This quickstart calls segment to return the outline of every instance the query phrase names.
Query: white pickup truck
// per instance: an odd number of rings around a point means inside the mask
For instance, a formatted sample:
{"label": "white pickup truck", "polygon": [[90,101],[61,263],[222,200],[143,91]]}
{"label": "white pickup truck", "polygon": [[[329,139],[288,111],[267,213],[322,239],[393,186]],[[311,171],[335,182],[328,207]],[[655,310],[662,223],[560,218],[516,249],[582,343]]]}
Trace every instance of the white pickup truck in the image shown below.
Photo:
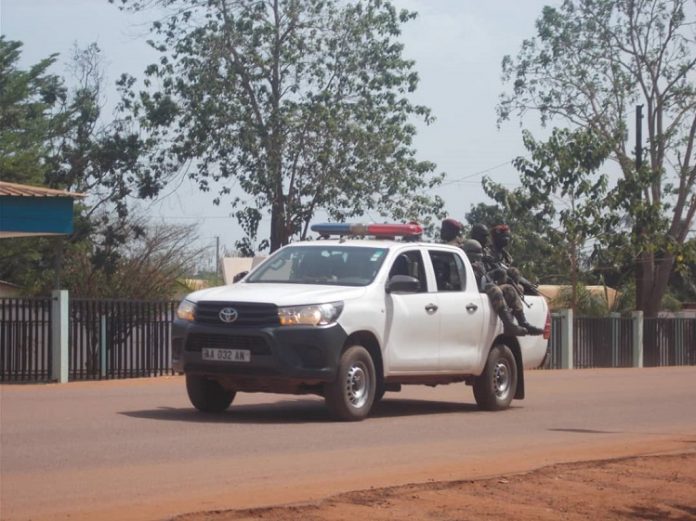
{"label": "white pickup truck", "polygon": [[174,370],[185,373],[189,398],[196,408],[207,413],[227,410],[237,392],[312,393],[323,396],[334,417],[345,420],[362,420],[386,391],[398,391],[406,384],[438,385],[463,381],[472,386],[476,403],[484,410],[506,409],[513,398],[524,398],[524,369],[538,367],[545,358],[550,330],[550,316],[543,296],[525,296],[528,322],[546,329],[543,336],[512,337],[503,334],[502,324],[490,307],[487,296],[478,290],[471,265],[461,249],[448,245],[398,240],[339,238],[294,243],[278,250],[236,284],[193,292],[180,303],[172,333],[172,354]]}

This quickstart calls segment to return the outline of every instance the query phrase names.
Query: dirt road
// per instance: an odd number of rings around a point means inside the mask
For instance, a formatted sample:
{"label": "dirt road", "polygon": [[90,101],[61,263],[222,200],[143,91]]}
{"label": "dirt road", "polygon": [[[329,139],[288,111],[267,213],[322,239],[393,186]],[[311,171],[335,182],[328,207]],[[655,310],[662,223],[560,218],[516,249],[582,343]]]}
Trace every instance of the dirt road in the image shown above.
{"label": "dirt road", "polygon": [[[254,508],[307,501],[320,510],[324,498],[347,492],[422,483],[435,488],[423,491],[442,503],[443,492],[435,482],[466,482],[485,478],[504,479],[513,486],[516,474],[563,463],[661,453],[686,453],[689,459],[696,445],[696,367],[528,372],[527,398],[501,414],[477,411],[469,388],[458,384],[434,389],[414,387],[397,394],[388,394],[367,421],[351,424],[331,422],[321,400],[313,397],[287,397],[272,395],[240,395],[228,413],[217,417],[204,416],[190,409],[181,378],[28,386],[0,386],[0,516],[3,520],[48,519],[161,519],[192,512]],[[337,505],[317,519],[344,519],[355,506],[337,499]],[[264,519],[296,519],[292,510],[283,512],[266,511]],[[399,509],[384,509],[384,519],[405,518],[411,507],[405,504],[402,517],[387,517]],[[479,491],[472,494],[485,508],[485,496]],[[443,512],[465,506],[445,502]],[[395,501],[388,490],[384,492],[386,504]],[[522,492],[508,485],[514,499]],[[457,515],[431,519],[467,519]],[[542,485],[539,501],[548,496]],[[457,491],[452,498],[466,497],[466,493]],[[677,484],[690,477],[678,474]]]}
{"label": "dirt road", "polygon": [[373,521],[386,521],[410,519],[425,521],[476,521],[487,520],[542,521],[629,521],[642,520],[687,521],[696,519],[696,452],[686,454],[625,458],[614,460],[554,465],[535,471],[472,481],[440,482],[349,492],[308,504],[243,510],[199,513],[177,517],[176,521],[268,521],[279,520],[328,521],[367,519]]}

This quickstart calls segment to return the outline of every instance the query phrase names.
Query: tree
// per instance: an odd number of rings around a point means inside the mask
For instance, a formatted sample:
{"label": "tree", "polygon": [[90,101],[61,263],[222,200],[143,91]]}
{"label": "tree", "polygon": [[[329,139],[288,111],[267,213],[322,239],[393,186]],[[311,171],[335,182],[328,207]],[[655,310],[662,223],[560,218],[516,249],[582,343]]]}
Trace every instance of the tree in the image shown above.
{"label": "tree", "polygon": [[554,129],[549,140],[543,143],[535,141],[530,132],[523,132],[523,142],[532,158],[518,157],[513,162],[521,174],[520,179],[523,187],[529,195],[530,202],[546,211],[548,218],[557,220],[566,244],[570,269],[571,303],[574,310],[578,301],[577,294],[579,268],[581,251],[591,241],[596,241],[608,230],[614,230],[617,220],[606,208],[607,175],[597,173],[609,153],[610,144],[600,139],[590,131],[578,130]]}
{"label": "tree", "polygon": [[6,40],[4,36],[0,36],[0,180],[9,182],[42,183],[47,170],[46,159],[48,142],[52,134],[54,125],[54,108],[64,100],[66,95],[65,89],[60,78],[47,72],[58,56],[54,54],[25,70],[17,68],[22,46],[21,42]]}
{"label": "tree", "polygon": [[104,79],[102,72],[101,52],[95,43],[83,49],[75,48],[71,63],[73,77],[69,88],[64,78],[48,73],[48,69],[56,62],[55,54],[24,71],[18,67],[22,43],[0,39],[0,172],[3,180],[29,184],[39,184],[88,194],[87,202],[75,204],[75,231],[65,242],[61,239],[31,239],[4,241],[0,254],[0,278],[20,283],[32,293],[48,290],[55,280],[54,271],[61,271],[55,260],[64,246],[67,259],[79,253],[89,252],[90,268],[79,272],[88,279],[94,271],[112,272],[123,251],[120,247],[128,241],[137,239],[143,232],[138,221],[130,220],[128,200],[132,196],[153,197],[162,185],[143,160],[155,142],[152,137],[144,140],[128,118],[115,117],[105,123],[102,115]]}
{"label": "tree", "polygon": [[[558,117],[572,125],[590,130],[612,145],[611,157],[619,163],[623,178],[614,189],[612,198],[617,207],[629,215],[633,224],[632,248],[643,270],[636,282],[639,308],[649,316],[655,316],[677,256],[683,247],[696,212],[696,147],[696,89],[694,78],[696,63],[696,41],[693,4],[686,0],[565,0],[560,8],[545,7],[537,23],[537,36],[523,42],[518,58],[504,57],[503,76],[513,89],[501,96],[498,112],[500,122],[516,114],[521,116],[530,110],[538,112],[543,123]],[[623,138],[626,132],[628,115],[636,102],[646,105],[648,138],[647,146],[648,160],[642,170],[637,170]]]}
{"label": "tree", "polygon": [[561,254],[563,241],[562,235],[553,227],[553,223],[549,217],[550,212],[533,204],[526,190],[522,186],[511,190],[484,177],[482,184],[484,191],[496,203],[492,205],[481,203],[473,207],[465,216],[470,225],[483,224],[489,229],[499,224],[506,224],[510,226],[513,239],[509,248],[515,264],[527,279],[544,283],[553,283],[566,278],[568,272],[567,263]]}
{"label": "tree", "polygon": [[127,244],[121,244],[114,247],[119,251],[106,253],[115,259],[108,269],[94,269],[94,253],[87,243],[82,243],[82,248],[72,248],[66,252],[66,262],[63,276],[66,284],[74,296],[86,298],[129,298],[137,300],[171,299],[175,292],[177,281],[192,271],[196,261],[203,253],[203,248],[195,247],[197,236],[196,226],[152,226],[142,219],[131,219],[123,233],[128,237]]}
{"label": "tree", "polygon": [[[153,47],[162,53],[159,63],[147,67],[146,89],[125,99],[145,131],[164,137],[170,146],[159,154],[154,167],[163,175],[171,176],[184,167],[204,191],[211,189],[211,182],[224,181],[215,203],[227,194],[243,192],[232,200],[238,222],[248,238],[237,248],[253,251],[259,224],[265,213],[270,213],[270,246],[271,252],[296,237],[305,238],[311,220],[319,210],[336,221],[374,211],[400,219],[424,219],[442,209],[442,199],[423,195],[441,181],[432,163],[417,160],[411,144],[416,131],[412,119],[432,120],[429,109],[409,102],[408,95],[416,89],[418,78],[411,61],[402,58],[403,45],[397,41],[401,25],[416,16],[406,10],[399,12],[387,1],[373,0],[345,3],[338,0],[121,0],[125,7],[137,11],[157,6],[168,14],[152,25]],[[123,86],[136,87],[133,78],[123,78]]]}

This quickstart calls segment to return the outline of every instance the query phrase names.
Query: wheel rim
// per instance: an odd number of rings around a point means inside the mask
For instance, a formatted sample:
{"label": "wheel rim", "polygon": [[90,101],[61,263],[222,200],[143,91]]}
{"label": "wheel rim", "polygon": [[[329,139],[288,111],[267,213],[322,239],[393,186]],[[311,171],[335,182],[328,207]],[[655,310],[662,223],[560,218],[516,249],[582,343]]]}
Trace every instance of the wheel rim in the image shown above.
{"label": "wheel rim", "polygon": [[362,408],[367,402],[371,385],[369,373],[366,365],[361,362],[355,362],[349,369],[346,376],[345,387],[346,397],[351,406],[357,408]]}
{"label": "wheel rim", "polygon": [[493,377],[493,381],[494,391],[497,397],[503,398],[509,393],[511,382],[511,374],[510,367],[506,360],[501,360],[496,361]]}

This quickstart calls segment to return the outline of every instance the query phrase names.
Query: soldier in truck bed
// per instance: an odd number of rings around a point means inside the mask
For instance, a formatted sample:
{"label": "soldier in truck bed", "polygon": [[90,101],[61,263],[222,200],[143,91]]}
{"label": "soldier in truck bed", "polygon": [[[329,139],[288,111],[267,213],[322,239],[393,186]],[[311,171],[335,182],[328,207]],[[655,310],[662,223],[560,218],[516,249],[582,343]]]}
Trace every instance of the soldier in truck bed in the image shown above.
{"label": "soldier in truck bed", "polygon": [[[490,234],[485,226],[481,224],[474,224],[470,233],[471,239],[465,242],[463,248],[471,260],[471,251],[477,260],[479,271],[484,274],[476,277],[481,281],[480,290],[487,294],[493,308],[506,326],[507,317],[504,318],[504,308],[516,318],[519,327],[524,329],[525,333],[521,333],[508,326],[505,328],[506,333],[521,336],[522,334],[537,335],[543,334],[543,330],[530,324],[526,318],[523,307],[522,296],[526,289],[517,281],[522,280],[534,289],[533,285],[524,279],[515,268],[511,268],[504,261],[509,263],[513,260],[506,249],[510,241],[510,234],[508,225],[500,225],[492,229]],[[491,236],[494,242],[491,247],[487,247]]]}
{"label": "soldier in truck bed", "polygon": [[522,276],[519,270],[513,266],[513,260],[506,248],[510,243],[511,239],[510,228],[505,224],[495,226],[491,230],[492,244],[489,257],[484,257],[484,261],[488,264],[488,270],[494,270],[498,269],[506,271],[507,278],[506,283],[515,285],[522,295],[526,294],[539,295],[535,285]]}

